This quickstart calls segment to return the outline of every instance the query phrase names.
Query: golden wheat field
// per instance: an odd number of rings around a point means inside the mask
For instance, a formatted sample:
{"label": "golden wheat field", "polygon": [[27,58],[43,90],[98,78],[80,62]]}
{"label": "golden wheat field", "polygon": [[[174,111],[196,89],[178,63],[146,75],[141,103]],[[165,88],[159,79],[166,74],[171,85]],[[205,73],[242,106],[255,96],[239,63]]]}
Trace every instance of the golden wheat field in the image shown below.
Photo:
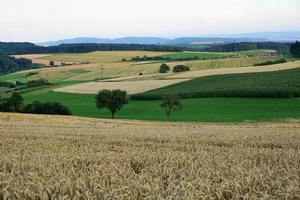
{"label": "golden wheat field", "polygon": [[45,116],[10,114],[1,113],[0,118],[0,199],[135,199],[300,199],[300,123],[260,123],[226,124],[163,123],[130,121],[117,121],[70,117]]}

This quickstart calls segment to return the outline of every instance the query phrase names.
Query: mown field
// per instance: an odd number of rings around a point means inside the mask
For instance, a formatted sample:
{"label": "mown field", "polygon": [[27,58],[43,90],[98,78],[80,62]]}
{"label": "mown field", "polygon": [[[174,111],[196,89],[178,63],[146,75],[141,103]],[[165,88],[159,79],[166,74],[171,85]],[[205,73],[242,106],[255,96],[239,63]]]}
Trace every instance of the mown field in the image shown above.
{"label": "mown field", "polygon": [[89,119],[69,117],[5,114],[0,114],[0,195],[1,199],[126,199],[299,199],[300,140],[299,123],[225,124],[214,124],[154,123]]}
{"label": "mown field", "polygon": [[[257,121],[286,119],[291,118],[300,119],[300,99],[254,99],[232,98],[199,98],[197,99],[186,99],[182,100],[183,107],[183,111],[174,112],[171,118],[172,121],[184,121],[207,122],[238,122],[250,120]],[[105,118],[109,118],[112,116],[107,109],[98,110],[96,107],[95,95],[79,94],[70,94],[46,91],[44,94],[38,91],[35,91],[23,94],[26,103],[30,103],[34,101],[51,102],[60,102],[67,106],[72,111],[73,115],[86,117]],[[158,121],[166,121],[166,117],[163,110],[160,107],[161,101],[139,101],[131,100],[121,111],[117,113],[116,117],[121,119],[153,120]]]}
{"label": "mown field", "polygon": [[184,98],[209,97],[271,97],[275,98],[286,97],[300,97],[300,68],[293,69],[273,72],[249,73],[220,75],[197,78],[157,89],[133,96],[134,99],[145,100],[154,100],[161,99],[162,96],[169,94],[177,94]]}

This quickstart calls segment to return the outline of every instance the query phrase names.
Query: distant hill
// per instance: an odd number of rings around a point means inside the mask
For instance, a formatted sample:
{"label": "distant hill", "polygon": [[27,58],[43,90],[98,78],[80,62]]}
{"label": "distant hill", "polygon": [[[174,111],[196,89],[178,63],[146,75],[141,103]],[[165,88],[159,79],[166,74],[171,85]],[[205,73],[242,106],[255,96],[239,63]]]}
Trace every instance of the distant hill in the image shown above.
{"label": "distant hill", "polygon": [[293,42],[297,40],[300,40],[300,31],[293,31],[289,32],[270,32],[252,33],[239,34],[229,35],[223,35],[223,37],[228,37],[239,38],[243,37],[248,38],[265,38],[270,41],[272,41],[279,42],[277,41],[287,42],[285,41]]}
{"label": "distant hill", "polygon": [[208,35],[201,37],[183,37],[172,39],[156,37],[127,37],[112,39],[105,38],[87,37],[83,37],[67,39],[37,43],[37,45],[44,46],[56,46],[62,44],[80,44],[84,43],[85,44],[89,43],[100,44],[144,44],[167,45],[185,44],[202,43],[224,43],[247,42],[260,42],[275,41],[284,42],[288,41],[292,42],[293,41],[300,40],[300,31],[296,31],[292,32],[274,32],[252,33],[239,34],[221,35]]}
{"label": "distant hill", "polygon": [[85,44],[89,43],[98,44],[166,44],[170,39],[154,37],[128,37],[113,39],[98,38],[92,37],[81,37],[77,38],[67,39],[62,40],[37,43],[37,45],[44,46],[57,46],[61,44]]}
{"label": "distant hill", "polygon": [[184,44],[201,43],[217,43],[246,42],[262,42],[267,41],[266,39],[262,38],[225,38],[203,37],[185,37],[173,39],[162,38],[156,37],[128,37],[113,39],[98,38],[80,37],[81,38],[65,39],[66,40],[53,41],[38,43],[37,44],[37,45],[44,46],[56,46],[62,44],[80,44],[84,43],[84,44],[88,43],[103,44],[143,44],[166,45]]}

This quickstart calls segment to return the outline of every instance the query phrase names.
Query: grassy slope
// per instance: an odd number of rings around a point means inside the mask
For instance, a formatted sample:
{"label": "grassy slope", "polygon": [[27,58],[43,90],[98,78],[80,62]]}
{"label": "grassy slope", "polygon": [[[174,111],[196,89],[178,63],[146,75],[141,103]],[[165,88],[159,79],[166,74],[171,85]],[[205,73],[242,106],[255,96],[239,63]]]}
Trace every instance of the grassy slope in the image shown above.
{"label": "grassy slope", "polygon": [[164,55],[162,57],[174,59],[180,59],[194,57],[199,57],[199,59],[213,59],[222,58],[227,55],[231,55],[227,53],[216,53],[200,52],[179,52],[181,53],[176,53],[172,54]]}
{"label": "grassy slope", "polygon": [[300,93],[300,68],[295,69],[287,70],[275,72],[253,73],[241,74],[235,74],[221,75],[198,78],[188,81],[183,82],[162,88],[154,90],[141,94],[135,95],[135,98],[142,99],[160,99],[164,95],[172,93],[173,94],[178,94],[185,98],[202,97],[248,97],[254,96],[269,97],[273,97],[272,95],[273,93],[275,98],[277,93],[282,93],[286,92],[291,93]]}
{"label": "grassy slope", "polygon": [[[203,98],[201,99],[187,99],[182,101],[184,108],[182,111],[173,113],[172,120],[177,121],[218,122],[238,122],[248,120],[262,120],[286,118],[300,118],[300,99],[252,99],[230,98]],[[45,93],[31,93],[23,94],[27,104],[35,100],[44,101],[58,101],[70,108],[74,115],[89,117],[110,118],[110,113],[106,110],[98,110],[95,105],[94,95],[78,95],[50,92]],[[118,118],[127,119],[152,120],[164,121],[165,119],[164,113],[160,106],[160,101],[130,101],[117,115]]]}
{"label": "grassy slope", "polygon": [[199,59],[215,59],[222,58],[226,56],[233,55],[241,55],[239,56],[244,57],[247,55],[265,54],[269,51],[258,50],[256,51],[250,51],[232,52],[225,53],[215,52],[182,52],[170,54],[164,55],[161,57],[166,57],[174,59],[180,59],[194,57],[199,57]]}

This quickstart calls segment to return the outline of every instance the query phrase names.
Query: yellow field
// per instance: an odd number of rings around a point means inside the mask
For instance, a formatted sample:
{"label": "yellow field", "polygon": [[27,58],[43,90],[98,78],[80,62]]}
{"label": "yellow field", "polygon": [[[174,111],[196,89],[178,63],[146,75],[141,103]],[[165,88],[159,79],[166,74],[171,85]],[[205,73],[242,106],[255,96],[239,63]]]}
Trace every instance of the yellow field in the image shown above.
{"label": "yellow field", "polygon": [[112,90],[120,89],[125,91],[129,94],[135,94],[140,93],[159,88],[185,81],[189,79],[173,79],[171,80],[149,80],[133,81],[111,82],[103,82],[105,81],[83,83],[65,87],[60,88],[53,90],[56,92],[70,93],[77,94],[77,93],[82,94],[96,94],[101,90],[105,89]]}
{"label": "yellow field", "polygon": [[70,117],[22,115],[1,113],[0,118],[0,199],[159,199],[300,199],[300,123],[226,124],[217,124],[158,123],[127,121],[117,121]]}
{"label": "yellow field", "polygon": [[130,58],[134,57],[139,56],[141,57],[145,55],[149,57],[154,56],[158,56],[163,55],[170,54],[170,52],[160,52],[140,51],[98,51],[96,52],[86,53],[82,53],[62,54],[55,54],[44,57],[41,59],[50,60],[60,61],[67,62],[81,62],[102,63],[119,62],[124,58]]}

